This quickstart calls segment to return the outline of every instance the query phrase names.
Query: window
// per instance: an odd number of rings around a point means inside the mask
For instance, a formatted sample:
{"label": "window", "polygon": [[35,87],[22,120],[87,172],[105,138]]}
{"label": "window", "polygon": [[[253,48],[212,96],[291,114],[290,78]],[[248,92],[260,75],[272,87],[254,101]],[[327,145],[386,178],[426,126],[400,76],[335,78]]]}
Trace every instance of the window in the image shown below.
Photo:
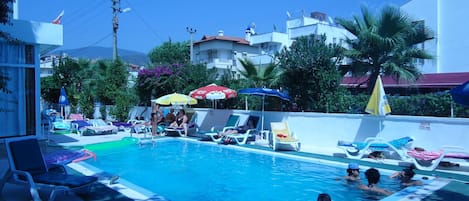
{"label": "window", "polygon": [[213,62],[213,60],[217,58],[217,50],[208,50],[208,60],[209,62]]}
{"label": "window", "polygon": [[25,63],[28,64],[34,64],[34,57],[35,59],[34,54],[35,56],[34,51],[34,46],[30,45],[25,45]]}
{"label": "window", "polygon": [[27,135],[36,135],[36,84],[34,62],[35,64],[34,53],[34,46],[19,44],[12,44],[4,42],[0,42],[0,122],[8,126],[2,127],[2,132],[0,132],[0,138]]}

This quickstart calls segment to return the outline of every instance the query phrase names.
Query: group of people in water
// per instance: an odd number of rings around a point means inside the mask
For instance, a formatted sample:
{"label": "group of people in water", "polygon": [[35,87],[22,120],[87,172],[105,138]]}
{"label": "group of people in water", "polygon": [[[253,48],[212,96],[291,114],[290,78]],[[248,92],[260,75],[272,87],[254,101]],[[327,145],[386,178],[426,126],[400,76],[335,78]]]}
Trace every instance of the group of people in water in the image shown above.
{"label": "group of people in water", "polygon": [[[364,174],[368,184],[362,184],[361,182],[359,165],[356,163],[350,163],[346,169],[347,175],[342,178],[337,178],[338,180],[343,179],[349,182],[358,182],[358,189],[380,195],[391,195],[393,192],[387,189],[381,188],[377,186],[380,180],[381,175],[378,169],[372,168],[367,169]],[[415,174],[414,170],[416,166],[410,165],[412,166],[407,167],[400,171],[394,173],[389,176],[389,178],[398,180],[402,186],[416,186],[423,185],[423,182],[420,180],[414,180],[413,178]],[[320,201],[330,201],[331,199],[330,195],[323,193],[319,194],[317,200]]]}

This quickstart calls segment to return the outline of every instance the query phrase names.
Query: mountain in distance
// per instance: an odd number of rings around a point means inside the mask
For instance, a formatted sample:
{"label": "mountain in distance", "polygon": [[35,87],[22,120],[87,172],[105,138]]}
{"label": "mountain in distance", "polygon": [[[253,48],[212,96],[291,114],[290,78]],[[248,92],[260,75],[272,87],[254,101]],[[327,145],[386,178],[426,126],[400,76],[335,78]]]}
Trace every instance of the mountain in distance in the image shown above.
{"label": "mountain in distance", "polygon": [[[93,46],[89,47],[71,49],[55,50],[50,54],[65,54],[71,57],[87,59],[93,60],[100,59],[112,59],[113,55],[113,51],[111,47],[105,47]],[[124,62],[141,66],[149,65],[148,64],[150,61],[146,54],[141,52],[123,49],[118,49],[118,55]]]}

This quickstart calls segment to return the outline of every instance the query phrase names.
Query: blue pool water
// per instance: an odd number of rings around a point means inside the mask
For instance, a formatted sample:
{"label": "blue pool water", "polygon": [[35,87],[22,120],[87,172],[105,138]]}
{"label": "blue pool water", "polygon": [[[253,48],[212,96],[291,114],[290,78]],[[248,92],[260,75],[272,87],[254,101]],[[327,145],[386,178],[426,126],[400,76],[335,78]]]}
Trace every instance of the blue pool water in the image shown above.
{"label": "blue pool water", "polygon": [[[367,200],[378,200],[384,197],[368,194],[357,189],[356,184],[336,179],[345,175],[345,167],[338,167],[310,162],[303,160],[296,160],[277,155],[270,155],[236,149],[232,146],[220,145],[182,140],[173,139],[157,141],[155,148],[150,145],[140,147],[134,144],[116,149],[100,150],[95,151],[98,161],[87,161],[87,163],[108,173],[119,176],[124,179],[173,201],[204,200],[234,201],[243,200],[267,200],[272,201],[315,200],[319,193],[329,193],[335,201],[348,200],[362,201]],[[396,192],[401,188],[397,181],[392,181],[386,176],[382,176],[380,186]],[[366,169],[361,169],[362,182],[366,183],[363,173]]]}

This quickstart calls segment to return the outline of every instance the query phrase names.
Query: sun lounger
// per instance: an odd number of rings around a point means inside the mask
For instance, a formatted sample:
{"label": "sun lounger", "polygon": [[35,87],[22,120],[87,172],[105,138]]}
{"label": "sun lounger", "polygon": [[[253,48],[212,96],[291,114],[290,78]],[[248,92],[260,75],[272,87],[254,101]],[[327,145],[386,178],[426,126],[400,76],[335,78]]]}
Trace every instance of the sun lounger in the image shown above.
{"label": "sun lounger", "polygon": [[338,141],[337,147],[343,149],[348,158],[359,159],[363,157],[364,155],[369,153],[373,151],[393,151],[398,155],[400,159],[405,159],[408,157],[405,153],[408,149],[409,145],[414,141],[411,137],[404,137],[389,141],[378,138],[368,138],[363,142],[354,142]]}
{"label": "sun lounger", "polygon": [[236,128],[239,122],[239,117],[241,116],[231,114],[228,118],[224,126],[212,126],[212,128],[210,130],[206,131],[198,131],[199,136],[201,139],[202,140],[210,140],[215,139],[214,136],[218,135],[219,132],[225,132],[229,129],[233,129]]}
{"label": "sun lounger", "polygon": [[107,123],[100,119],[91,119],[87,121],[82,120],[72,121],[72,125],[74,129],[79,134],[83,136],[98,135],[113,134],[117,134],[118,130],[118,127],[112,125],[112,123]]}
{"label": "sun lounger", "polygon": [[70,122],[67,122],[62,119],[57,117],[53,123],[52,121],[52,132],[59,134],[66,134],[71,132],[71,129]]}
{"label": "sun lounger", "polygon": [[65,167],[59,165],[47,166],[41,152],[39,144],[36,138],[28,136],[5,140],[7,153],[10,166],[10,170],[5,178],[2,178],[2,180],[20,185],[25,185],[29,186],[32,199],[36,201],[41,200],[38,191],[44,188],[48,188],[52,189],[48,200],[53,200],[58,192],[76,192],[74,193],[86,192],[93,183],[97,181],[97,177],[91,176],[83,176],[68,174]]}
{"label": "sun lounger", "polygon": [[[221,142],[226,141],[229,143],[233,141],[238,144],[246,144],[249,140],[254,141],[256,137],[254,136],[258,134],[257,125],[258,127],[259,118],[260,117],[251,115],[247,118],[246,122],[242,127],[242,129],[237,130],[241,130],[236,133],[227,134],[223,136],[217,138],[214,136],[218,136],[218,133],[214,134],[213,133],[207,134],[211,137],[214,142]],[[237,128],[233,127],[225,127],[221,133],[225,133],[229,131],[229,130],[233,130]]]}
{"label": "sun lounger", "polygon": [[76,120],[85,120],[84,116],[82,115],[84,114],[77,114],[73,113],[69,115],[69,119],[73,121]]}
{"label": "sun lounger", "polygon": [[273,135],[272,140],[272,147],[274,151],[279,150],[288,150],[299,151],[300,149],[300,143],[299,141],[289,129],[287,122],[271,122],[271,130]]}
{"label": "sun lounger", "polygon": [[169,127],[165,128],[165,135],[167,136],[178,137],[182,137],[186,136],[185,133],[184,128],[180,127]]}
{"label": "sun lounger", "polygon": [[410,158],[416,167],[421,170],[432,171],[436,169],[443,160],[462,159],[469,160],[469,152],[464,150],[464,148],[460,147],[448,146],[444,146],[441,150],[437,151],[430,151],[420,150],[414,149],[407,151],[407,154]]}

